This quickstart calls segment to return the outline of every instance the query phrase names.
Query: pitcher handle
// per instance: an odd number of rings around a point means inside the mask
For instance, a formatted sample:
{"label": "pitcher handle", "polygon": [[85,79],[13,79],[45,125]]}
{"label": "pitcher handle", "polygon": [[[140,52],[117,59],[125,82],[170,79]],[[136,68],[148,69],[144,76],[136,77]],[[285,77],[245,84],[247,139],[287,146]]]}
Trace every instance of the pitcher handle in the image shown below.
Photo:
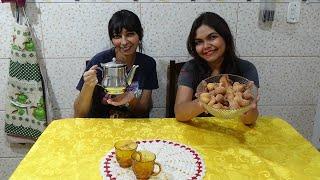
{"label": "pitcher handle", "polygon": [[153,170],[152,176],[157,176],[161,171],[162,170],[161,165],[157,162],[155,162],[154,165],[157,165],[159,167],[159,171],[157,172],[155,172]]}
{"label": "pitcher handle", "polygon": [[99,66],[95,69],[101,71],[102,75],[103,78],[104,76],[104,70],[100,67]]}
{"label": "pitcher handle", "polygon": [[[95,69],[101,71],[102,75],[102,79],[104,76],[104,70],[100,67],[99,66]],[[103,88],[104,88],[102,84],[97,83],[97,85]]]}

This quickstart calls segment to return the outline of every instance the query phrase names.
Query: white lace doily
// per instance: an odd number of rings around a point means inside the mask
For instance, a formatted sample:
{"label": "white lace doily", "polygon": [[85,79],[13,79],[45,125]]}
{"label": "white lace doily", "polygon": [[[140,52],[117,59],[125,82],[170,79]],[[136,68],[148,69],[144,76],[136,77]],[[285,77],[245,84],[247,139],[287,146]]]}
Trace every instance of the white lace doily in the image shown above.
{"label": "white lace doily", "polygon": [[[162,140],[148,140],[144,141],[137,141],[138,146],[137,150],[147,150],[152,152],[156,154],[156,162],[161,163],[162,170],[160,174],[156,176],[151,176],[150,179],[172,179],[181,180],[188,179],[195,180],[202,179],[205,174],[205,165],[203,160],[197,152],[191,148],[185,145],[178,143],[170,141]],[[114,148],[105,155],[101,161],[100,168],[101,175],[103,176],[103,179],[124,179],[126,180],[135,179],[135,175],[131,168],[121,168],[116,160],[115,154],[115,150]],[[156,172],[158,167],[155,167]]]}

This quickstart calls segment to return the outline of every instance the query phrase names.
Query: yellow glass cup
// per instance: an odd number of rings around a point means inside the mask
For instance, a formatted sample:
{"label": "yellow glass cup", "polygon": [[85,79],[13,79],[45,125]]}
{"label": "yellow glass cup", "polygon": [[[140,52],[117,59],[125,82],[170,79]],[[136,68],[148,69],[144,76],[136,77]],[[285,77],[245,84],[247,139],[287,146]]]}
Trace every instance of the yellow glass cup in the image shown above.
{"label": "yellow glass cup", "polygon": [[[159,163],[155,162],[156,158],[156,155],[153,153],[149,151],[136,151],[138,152],[134,152],[131,157],[132,157],[133,162],[132,167],[134,173],[137,179],[147,179],[151,176],[155,176],[159,174],[161,171],[161,166]],[[154,167],[155,165],[158,166],[158,172],[156,172],[154,171]]]}
{"label": "yellow glass cup", "polygon": [[116,159],[120,166],[120,167],[125,168],[127,168],[131,166],[132,165],[132,161],[131,157],[134,152],[136,152],[137,146],[138,146],[136,142],[128,140],[120,140],[122,141],[117,141],[114,146],[115,147]]}

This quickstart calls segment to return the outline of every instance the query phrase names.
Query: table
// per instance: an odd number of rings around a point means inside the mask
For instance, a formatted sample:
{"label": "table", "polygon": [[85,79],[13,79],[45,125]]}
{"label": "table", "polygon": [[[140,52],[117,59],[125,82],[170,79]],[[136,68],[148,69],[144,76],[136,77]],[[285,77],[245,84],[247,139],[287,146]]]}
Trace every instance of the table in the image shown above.
{"label": "table", "polygon": [[26,155],[12,175],[10,179],[101,179],[99,168],[101,158],[111,149],[117,140],[126,139],[140,140],[153,139],[164,139],[178,142],[188,145],[199,152],[204,159],[206,167],[205,179],[312,179],[320,178],[320,153],[294,129],[281,118],[265,116],[259,117],[254,127],[247,127],[237,120],[225,120],[212,117],[195,118],[189,123],[178,122],[174,119],[159,118],[141,119],[83,119],[79,118],[56,120],[51,123]]}

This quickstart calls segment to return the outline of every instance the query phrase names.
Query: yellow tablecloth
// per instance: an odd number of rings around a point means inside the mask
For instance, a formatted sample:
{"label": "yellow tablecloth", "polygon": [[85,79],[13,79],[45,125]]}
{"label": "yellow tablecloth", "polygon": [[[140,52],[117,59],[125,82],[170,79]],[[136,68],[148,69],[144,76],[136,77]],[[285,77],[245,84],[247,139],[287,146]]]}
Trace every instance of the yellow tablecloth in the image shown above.
{"label": "yellow tablecloth", "polygon": [[112,149],[115,141],[122,139],[142,140],[147,139],[164,139],[179,142],[187,145],[198,151],[204,159],[206,167],[205,179],[320,179],[320,153],[288,124],[279,118],[271,117],[260,117],[253,128],[246,127],[237,120],[224,120],[211,117],[212,118],[195,118],[191,123],[184,123],[178,122],[174,119],[136,119],[132,120],[86,119],[65,119],[52,122],[31,149],[12,175],[11,179],[101,179],[99,168],[100,161],[107,152]]}

